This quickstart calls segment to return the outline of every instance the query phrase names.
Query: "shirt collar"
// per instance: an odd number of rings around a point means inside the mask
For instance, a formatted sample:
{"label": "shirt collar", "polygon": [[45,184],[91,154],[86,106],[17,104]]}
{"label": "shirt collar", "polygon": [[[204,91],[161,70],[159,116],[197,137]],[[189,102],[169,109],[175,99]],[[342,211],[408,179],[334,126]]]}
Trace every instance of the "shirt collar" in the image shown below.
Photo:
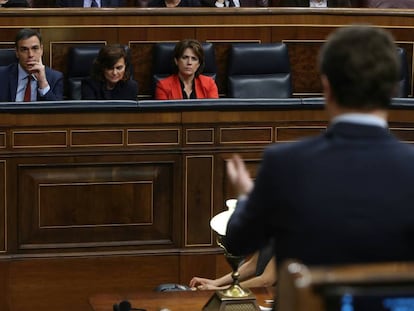
{"label": "shirt collar", "polygon": [[29,74],[24,70],[20,64],[19,62],[18,65],[18,77],[19,81],[22,80],[26,79]]}
{"label": "shirt collar", "polygon": [[331,124],[334,124],[339,122],[343,122],[354,123],[364,125],[377,126],[385,128],[388,128],[387,121],[379,117],[372,114],[360,113],[346,113],[338,116],[332,119]]}

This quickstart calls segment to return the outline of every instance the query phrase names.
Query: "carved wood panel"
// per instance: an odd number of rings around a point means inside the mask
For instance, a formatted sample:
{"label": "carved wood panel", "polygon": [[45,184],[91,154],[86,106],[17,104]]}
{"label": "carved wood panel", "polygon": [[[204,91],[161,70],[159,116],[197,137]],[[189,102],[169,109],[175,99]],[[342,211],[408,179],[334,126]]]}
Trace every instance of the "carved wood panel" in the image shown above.
{"label": "carved wood panel", "polygon": [[173,235],[172,212],[174,207],[173,190],[173,163],[162,163],[155,161],[120,163],[97,162],[73,163],[71,159],[56,159],[43,164],[26,163],[18,166],[19,192],[26,194],[18,198],[19,220],[19,249],[59,249],[148,245],[152,244],[173,246]]}
{"label": "carved wood panel", "polygon": [[8,227],[7,216],[7,212],[6,205],[7,207],[6,184],[6,160],[0,159],[0,254],[7,251],[7,235]]}
{"label": "carved wood panel", "polygon": [[185,156],[185,174],[186,172],[185,183],[185,242],[186,246],[212,246],[212,239],[209,221],[212,217],[213,209],[213,185],[214,167],[213,156],[209,155],[198,155],[190,156]]}

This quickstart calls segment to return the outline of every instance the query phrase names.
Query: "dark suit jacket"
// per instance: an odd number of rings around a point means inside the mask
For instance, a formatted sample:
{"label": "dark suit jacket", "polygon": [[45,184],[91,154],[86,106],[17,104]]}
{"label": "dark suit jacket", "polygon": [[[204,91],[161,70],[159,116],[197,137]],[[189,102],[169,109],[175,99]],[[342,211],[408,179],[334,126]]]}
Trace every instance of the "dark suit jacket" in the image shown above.
{"label": "dark suit jacket", "polygon": [[328,264],[361,262],[414,260],[414,193],[413,189],[414,173],[414,147],[399,142],[385,129],[375,126],[359,125],[342,122],[333,125],[324,135],[293,144],[273,145],[265,151],[262,164],[255,181],[255,186],[247,201],[241,201],[228,223],[225,243],[229,252],[236,255],[252,253],[274,236],[276,258],[279,263],[285,259],[292,258],[300,260],[307,264]]}
{"label": "dark suit jacket", "polygon": [[[84,0],[56,0],[56,6],[61,7],[83,7]],[[101,0],[102,7],[119,7],[124,6],[124,0]]]}
{"label": "dark suit jacket", "polygon": [[138,83],[134,80],[121,81],[117,84],[113,90],[106,90],[103,82],[97,81],[90,78],[87,78],[82,81],[82,100],[88,99],[105,100],[137,100],[138,90]]}
{"label": "dark suit jacket", "polygon": [[[309,7],[309,0],[280,0],[280,2],[279,6],[288,7]],[[351,1],[349,0],[328,0],[328,7],[351,7],[352,5]]]}
{"label": "dark suit jacket", "polygon": [[383,8],[414,8],[414,0],[365,0],[364,3],[365,3],[364,7]]}
{"label": "dark suit jacket", "polygon": [[[14,63],[7,66],[0,67],[0,102],[14,102],[16,96],[18,81],[18,63]],[[46,77],[50,86],[50,90],[42,98],[38,93],[37,101],[56,101],[63,100],[63,74],[48,67],[46,67]]]}

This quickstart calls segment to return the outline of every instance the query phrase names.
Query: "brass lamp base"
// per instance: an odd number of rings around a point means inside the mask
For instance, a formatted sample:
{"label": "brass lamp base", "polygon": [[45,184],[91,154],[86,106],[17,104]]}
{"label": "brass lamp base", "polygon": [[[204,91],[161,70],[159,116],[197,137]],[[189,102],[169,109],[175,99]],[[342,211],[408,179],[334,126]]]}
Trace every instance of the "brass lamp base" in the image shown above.
{"label": "brass lamp base", "polygon": [[258,305],[254,295],[250,291],[246,292],[246,295],[240,297],[228,296],[225,292],[229,290],[220,290],[215,292],[215,293],[209,300],[205,305],[202,310],[205,311],[261,311]]}

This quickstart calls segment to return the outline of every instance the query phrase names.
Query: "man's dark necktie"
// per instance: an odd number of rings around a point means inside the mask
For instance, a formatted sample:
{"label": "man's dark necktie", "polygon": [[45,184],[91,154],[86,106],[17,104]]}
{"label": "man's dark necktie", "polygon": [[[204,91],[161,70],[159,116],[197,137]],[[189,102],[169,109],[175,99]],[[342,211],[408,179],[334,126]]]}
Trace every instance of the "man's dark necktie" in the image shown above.
{"label": "man's dark necktie", "polygon": [[97,2],[95,1],[97,0],[92,0],[91,5],[91,7],[99,7]]}
{"label": "man's dark necktie", "polygon": [[26,102],[30,102],[31,100],[31,75],[28,75],[27,78],[27,82],[25,91],[24,96],[24,101]]}

